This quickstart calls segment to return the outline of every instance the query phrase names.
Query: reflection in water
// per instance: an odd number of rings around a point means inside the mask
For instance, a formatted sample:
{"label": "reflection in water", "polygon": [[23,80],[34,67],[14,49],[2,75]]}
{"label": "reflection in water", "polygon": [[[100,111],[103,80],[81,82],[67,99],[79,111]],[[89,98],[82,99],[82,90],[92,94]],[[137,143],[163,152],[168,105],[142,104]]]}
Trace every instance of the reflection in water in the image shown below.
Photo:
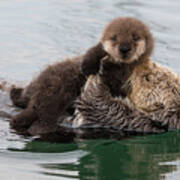
{"label": "reflection in water", "polygon": [[[139,179],[160,179],[166,173],[171,172],[177,170],[175,165],[163,165],[162,162],[173,161],[180,158],[180,145],[179,147],[180,133],[168,133],[163,135],[142,137],[130,140],[122,141],[117,142],[117,141],[107,143],[107,141],[102,142],[98,144],[94,144],[93,148],[91,144],[87,149],[91,152],[86,156],[81,159],[81,167],[80,171],[81,179],[92,179],[90,178],[86,178],[86,175],[98,177],[97,179]],[[180,166],[180,160],[179,163]]]}
{"label": "reflection in water", "polygon": [[[176,0],[171,1],[167,0],[153,0],[149,1],[135,0],[131,2],[128,0],[116,0],[112,1],[108,0],[68,0],[64,1],[54,0],[7,0],[5,1],[0,1],[0,37],[1,41],[0,50],[0,80],[7,80],[14,83],[19,82],[26,83],[32,79],[43,67],[67,56],[78,55],[82,53],[89,47],[97,42],[100,37],[105,24],[115,17],[120,16],[132,16],[137,17],[149,24],[155,37],[156,43],[154,59],[163,64],[167,65],[180,74],[180,65],[179,61],[180,53],[179,19],[180,15],[180,2]],[[62,144],[38,142],[28,137],[22,137],[13,133],[9,128],[9,119],[1,117],[0,122],[0,179],[17,179],[36,180],[64,179],[68,180],[72,179],[91,180],[99,179],[108,180],[121,179],[129,180],[136,179],[140,180],[149,179],[179,179],[180,173],[180,132],[172,132],[160,135],[140,137],[118,141],[108,140],[78,141],[74,143]],[[16,114],[19,110],[12,107],[7,94],[0,92],[0,108],[11,114]]]}
{"label": "reflection in water", "polygon": [[[118,141],[114,140],[91,140],[73,143],[63,144],[55,144],[33,141],[29,142],[22,151],[32,152],[36,152],[36,154],[27,156],[27,154],[22,158],[29,163],[35,162],[39,174],[58,177],[70,179],[72,178],[85,180],[96,179],[121,179],[125,180],[134,179],[142,180],[147,179],[151,180],[154,179],[170,179],[167,177],[175,178],[180,168],[180,132],[169,132],[169,133],[158,135],[151,135],[142,137],[138,137],[127,140]],[[57,152],[63,152],[58,155]],[[52,158],[56,156],[58,157],[56,159]],[[30,162],[28,159],[32,158]],[[35,161],[32,159],[38,159]]]}

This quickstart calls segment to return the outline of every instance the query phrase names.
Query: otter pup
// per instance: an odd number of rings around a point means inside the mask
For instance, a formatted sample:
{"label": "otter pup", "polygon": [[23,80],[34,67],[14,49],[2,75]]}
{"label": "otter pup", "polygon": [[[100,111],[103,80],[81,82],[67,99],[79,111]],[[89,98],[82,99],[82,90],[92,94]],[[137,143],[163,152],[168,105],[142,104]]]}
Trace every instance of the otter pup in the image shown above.
{"label": "otter pup", "polygon": [[95,46],[88,50],[85,56],[84,55],[84,60],[82,64],[82,70],[84,74],[88,75],[92,74],[96,74],[99,70],[100,61],[104,54],[108,55],[111,62],[116,63],[131,64],[136,61],[140,61],[142,59],[147,59],[152,54],[154,43],[153,37],[149,29],[144,23],[137,19],[130,17],[121,17],[115,19],[107,25],[107,26],[104,31],[101,39],[99,43]]}
{"label": "otter pup", "polygon": [[[88,50],[83,59],[82,66],[82,71],[86,76],[99,73],[101,75],[104,82],[110,89],[111,94],[114,96],[126,96],[127,90],[122,88],[121,88],[133,71],[134,67],[135,67],[148,59],[151,55],[153,50],[154,42],[153,37],[148,27],[144,23],[137,19],[130,17],[121,17],[117,18],[108,24],[104,31],[101,39],[99,43],[95,46]],[[101,59],[103,59],[103,55],[106,53],[105,59],[100,70]]]}
{"label": "otter pup", "polygon": [[180,129],[180,76],[179,76],[166,68],[156,64],[150,60],[148,61],[136,66],[128,80],[127,85],[131,84],[131,90],[125,99],[114,97],[110,94],[109,87],[105,85],[100,76],[101,75],[90,76],[85,86],[84,92],[82,92],[81,96],[76,106],[78,110],[76,122],[81,122],[78,127],[82,127],[92,125],[97,125],[127,132],[146,133],[158,133],[163,132],[174,129]]}
{"label": "otter pup", "polygon": [[[10,95],[14,104],[25,109],[19,114],[12,119],[10,126],[18,130],[24,129],[27,130],[35,122],[40,125],[47,127],[53,131],[56,126],[56,121],[58,117],[66,115],[73,115],[73,108],[74,100],[80,95],[81,89],[85,82],[85,76],[91,73],[98,73],[101,59],[104,58],[99,74],[100,74],[104,82],[110,87],[110,91],[113,96],[120,96],[118,95],[126,96],[127,90],[123,86],[124,83],[128,78],[132,72],[134,67],[147,59],[153,51],[153,39],[148,27],[138,20],[133,18],[117,18],[110,23],[105,29],[100,43],[88,51],[85,56],[79,57],[61,62],[57,64],[50,66],[46,69],[28,86],[24,89],[20,88],[12,88]],[[83,72],[81,74],[81,67]]]}

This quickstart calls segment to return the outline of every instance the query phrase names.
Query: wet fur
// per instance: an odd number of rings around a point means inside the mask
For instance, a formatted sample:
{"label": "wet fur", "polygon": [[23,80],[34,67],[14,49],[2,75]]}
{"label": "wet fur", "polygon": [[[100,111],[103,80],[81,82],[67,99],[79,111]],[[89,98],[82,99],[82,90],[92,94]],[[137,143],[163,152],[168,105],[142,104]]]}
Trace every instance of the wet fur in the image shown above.
{"label": "wet fur", "polygon": [[157,64],[149,59],[135,66],[127,81],[124,82],[124,86],[129,90],[124,99],[122,96],[113,96],[110,90],[111,86],[106,82],[103,79],[100,74],[90,76],[80,97],[77,102],[76,106],[78,110],[77,113],[76,122],[79,122],[78,127],[98,126],[128,133],[132,133],[133,132],[138,134],[157,133],[165,132],[171,130],[180,129],[180,76],[163,66]]}
{"label": "wet fur", "polygon": [[85,90],[77,102],[78,116],[77,116],[81,121],[80,127],[86,127],[94,125],[95,126],[97,125],[105,128],[112,129],[119,131],[141,133],[159,133],[164,132],[175,129],[180,129],[180,101],[179,96],[177,102],[166,108],[162,107],[156,111],[149,113],[145,113],[138,110],[133,106],[129,100],[120,98],[115,98],[111,96],[109,89],[101,80],[101,79],[97,74],[96,76],[92,76],[88,79]]}
{"label": "wet fur", "polygon": [[133,72],[128,81],[131,82],[131,92],[128,96],[128,97],[133,104],[134,107],[140,111],[142,111],[148,113],[157,111],[159,109],[167,109],[167,108],[179,103],[180,101],[180,76],[179,76],[166,67],[158,64],[150,60],[149,59],[146,63],[142,63],[140,66],[136,66],[136,67]]}
{"label": "wet fur", "polygon": [[125,87],[130,84],[131,89],[125,98],[119,97],[113,97],[110,92],[110,88],[108,84],[104,82],[102,78],[99,74],[90,76],[80,97],[78,101],[76,106],[78,110],[76,122],[80,122],[79,127],[89,126],[96,125],[110,129],[113,129],[117,131],[131,132],[138,133],[159,133],[169,131],[169,130],[180,129],[180,76],[169,69],[163,66],[157,64],[149,59],[140,64],[137,64],[128,79],[125,83]]}

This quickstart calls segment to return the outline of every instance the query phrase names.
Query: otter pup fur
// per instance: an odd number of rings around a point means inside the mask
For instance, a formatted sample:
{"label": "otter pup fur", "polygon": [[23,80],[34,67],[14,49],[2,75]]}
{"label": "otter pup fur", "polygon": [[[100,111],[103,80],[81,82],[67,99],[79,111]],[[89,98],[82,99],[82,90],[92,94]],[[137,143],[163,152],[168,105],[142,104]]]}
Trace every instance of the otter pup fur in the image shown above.
{"label": "otter pup fur", "polygon": [[101,58],[103,58],[105,54],[108,56],[110,61],[114,63],[131,64],[139,61],[144,60],[151,56],[153,50],[154,42],[153,37],[148,27],[144,23],[139,20],[135,18],[129,17],[121,17],[115,19],[107,25],[104,31],[101,39],[99,43],[95,46],[88,50],[83,59],[82,68],[83,73],[87,75],[99,73],[100,62]]}
{"label": "otter pup fur", "polygon": [[[128,90],[121,88],[124,84],[133,71],[135,67],[143,62],[148,60],[152,53],[154,45],[153,37],[148,27],[144,23],[137,19],[130,17],[121,17],[115,19],[107,25],[104,31],[101,39],[99,43],[95,46],[89,49],[84,56],[82,64],[82,70],[83,74],[87,75],[95,74],[99,73],[101,76],[104,82],[110,89],[111,94],[114,96],[126,96]],[[104,61],[101,67],[101,62],[102,58]],[[104,54],[107,56],[103,58]]]}
{"label": "otter pup fur", "polygon": [[20,107],[24,108],[23,111],[14,117],[13,118],[10,123],[11,127],[22,133],[26,132],[31,125],[35,122],[41,122],[41,125],[53,131],[56,126],[56,121],[58,117],[67,114],[73,114],[73,101],[79,96],[81,89],[85,82],[85,76],[81,72],[81,64],[83,59],[82,56],[79,57],[65,60],[56,64],[48,66],[43,72],[41,72],[39,76],[34,80],[26,87],[24,89],[20,88],[12,88],[10,95],[12,100],[14,104]]}

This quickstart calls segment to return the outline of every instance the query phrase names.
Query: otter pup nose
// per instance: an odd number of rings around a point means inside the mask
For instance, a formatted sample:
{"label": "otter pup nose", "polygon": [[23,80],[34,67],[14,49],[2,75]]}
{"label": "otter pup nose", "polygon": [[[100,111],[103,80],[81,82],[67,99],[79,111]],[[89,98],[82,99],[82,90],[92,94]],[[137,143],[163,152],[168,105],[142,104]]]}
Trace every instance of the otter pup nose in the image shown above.
{"label": "otter pup nose", "polygon": [[128,43],[124,43],[120,45],[119,49],[122,54],[127,54],[131,49],[131,45]]}

